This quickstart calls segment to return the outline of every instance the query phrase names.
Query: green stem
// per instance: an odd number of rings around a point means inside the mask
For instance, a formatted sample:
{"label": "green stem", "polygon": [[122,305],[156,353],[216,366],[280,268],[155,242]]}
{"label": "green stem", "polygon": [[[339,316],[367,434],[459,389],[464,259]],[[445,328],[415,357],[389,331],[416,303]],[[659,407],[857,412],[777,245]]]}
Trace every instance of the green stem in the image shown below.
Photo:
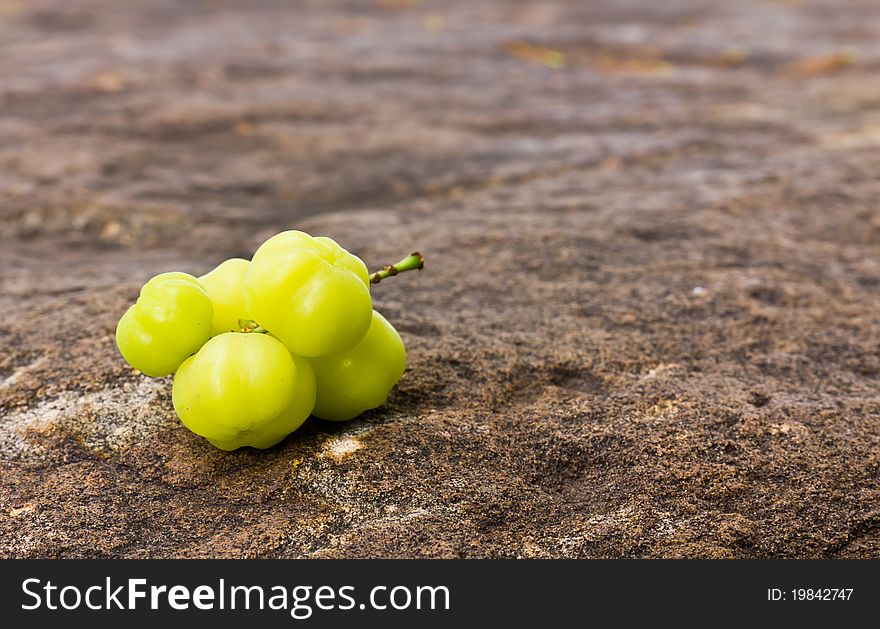
{"label": "green stem", "polygon": [[[417,270],[424,268],[424,256],[418,252],[414,252],[396,263],[384,267],[370,275],[370,284],[378,284],[383,279],[393,276],[406,271]],[[238,320],[239,331],[243,333],[258,333],[265,334],[269,332],[253,320],[242,318]]]}
{"label": "green stem", "polygon": [[254,320],[241,318],[238,321],[240,332],[245,333],[258,333],[265,334],[269,331],[258,325]]}
{"label": "green stem", "polygon": [[419,270],[424,268],[424,257],[416,251],[405,258],[394,264],[386,266],[370,275],[370,284],[376,284],[388,277],[396,275],[402,272],[413,270]]}

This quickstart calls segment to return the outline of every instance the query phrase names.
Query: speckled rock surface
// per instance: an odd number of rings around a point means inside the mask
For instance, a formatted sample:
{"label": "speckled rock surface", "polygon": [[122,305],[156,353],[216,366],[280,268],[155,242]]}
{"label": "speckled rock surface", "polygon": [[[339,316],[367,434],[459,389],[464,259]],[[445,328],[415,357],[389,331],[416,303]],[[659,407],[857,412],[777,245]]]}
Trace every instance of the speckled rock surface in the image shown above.
{"label": "speckled rock surface", "polygon": [[[297,3],[144,1],[0,2],[0,379],[0,556],[15,557],[880,557],[880,82],[880,4],[870,1],[483,2],[331,1]],[[249,254],[269,234],[292,227],[332,236],[376,267],[418,248],[429,257],[426,270],[375,286],[375,301],[408,343],[409,370],[385,407],[342,426],[314,420],[271,451],[219,452],[181,426],[170,408],[170,379],[150,380],[129,370],[112,341],[116,321],[148,276],[172,269],[201,274],[226,257]]]}

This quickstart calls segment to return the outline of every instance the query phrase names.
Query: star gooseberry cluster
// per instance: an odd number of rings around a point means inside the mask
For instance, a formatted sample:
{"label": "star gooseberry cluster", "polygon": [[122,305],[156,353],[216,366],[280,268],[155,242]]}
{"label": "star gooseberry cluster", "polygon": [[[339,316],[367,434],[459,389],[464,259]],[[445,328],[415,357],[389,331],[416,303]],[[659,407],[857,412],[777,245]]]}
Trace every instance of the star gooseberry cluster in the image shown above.
{"label": "star gooseberry cluster", "polygon": [[313,237],[301,231],[285,231],[263,242],[250,261],[230,258],[199,279],[181,272],[162,273],[145,283],[138,299],[121,318],[116,329],[117,346],[128,364],[149,376],[160,377],[174,373],[172,399],[175,411],[185,426],[225,451],[245,446],[269,448],[300,427],[310,414],[325,420],[348,420],[383,404],[406,368],[405,344],[391,324],[371,306],[370,285],[398,272],[423,268],[423,258],[418,252],[371,275],[362,261],[328,237]]}

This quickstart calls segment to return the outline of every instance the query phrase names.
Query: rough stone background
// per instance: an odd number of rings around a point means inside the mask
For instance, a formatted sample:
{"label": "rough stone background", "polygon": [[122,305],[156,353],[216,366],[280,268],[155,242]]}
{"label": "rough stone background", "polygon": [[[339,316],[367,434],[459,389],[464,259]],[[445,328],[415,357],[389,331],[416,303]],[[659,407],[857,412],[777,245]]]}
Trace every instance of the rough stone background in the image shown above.
{"label": "rough stone background", "polygon": [[[20,1],[0,0],[0,464],[0,556],[16,557],[880,557],[880,3],[870,0],[712,2],[707,0],[557,2],[505,1]],[[222,453],[181,427],[170,406],[170,379],[151,380],[129,370],[114,349],[113,326],[146,278],[166,270],[203,273],[228,256],[249,255],[265,236],[292,226],[335,237],[375,268],[417,248],[428,256],[428,269],[374,287],[375,302],[405,336],[411,366],[386,407],[342,426],[313,420],[275,449]]]}

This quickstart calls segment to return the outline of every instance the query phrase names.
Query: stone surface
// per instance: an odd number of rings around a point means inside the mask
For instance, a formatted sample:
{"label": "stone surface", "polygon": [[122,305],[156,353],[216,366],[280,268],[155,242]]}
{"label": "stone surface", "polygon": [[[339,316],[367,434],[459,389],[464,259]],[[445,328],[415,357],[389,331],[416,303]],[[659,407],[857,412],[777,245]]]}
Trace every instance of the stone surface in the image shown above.
{"label": "stone surface", "polygon": [[[357,1],[286,2],[31,2],[0,0],[0,303],[7,317],[0,329],[0,555],[10,557],[880,557],[880,117],[880,4],[868,0],[711,2]],[[428,268],[375,286],[375,301],[408,343],[409,370],[385,407],[344,425],[312,421],[270,451],[219,452],[181,426],[170,408],[170,379],[150,380],[129,370],[113,347],[114,324],[148,276],[175,268],[200,275],[228,256],[249,255],[267,235],[292,227],[332,236],[377,268],[417,248],[428,256]]]}

